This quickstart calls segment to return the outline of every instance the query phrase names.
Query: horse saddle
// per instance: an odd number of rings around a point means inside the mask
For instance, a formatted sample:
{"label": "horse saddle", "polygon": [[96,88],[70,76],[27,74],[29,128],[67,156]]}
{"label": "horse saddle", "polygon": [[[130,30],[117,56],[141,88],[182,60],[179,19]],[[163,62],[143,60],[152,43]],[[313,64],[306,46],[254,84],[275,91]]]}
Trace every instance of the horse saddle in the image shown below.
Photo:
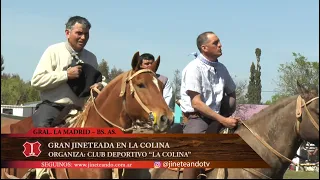
{"label": "horse saddle", "polygon": [[75,117],[78,113],[82,111],[82,108],[78,106],[72,104],[64,107],[55,120],[51,123],[51,127],[63,126],[64,125],[68,123],[70,123],[69,120],[71,118]]}

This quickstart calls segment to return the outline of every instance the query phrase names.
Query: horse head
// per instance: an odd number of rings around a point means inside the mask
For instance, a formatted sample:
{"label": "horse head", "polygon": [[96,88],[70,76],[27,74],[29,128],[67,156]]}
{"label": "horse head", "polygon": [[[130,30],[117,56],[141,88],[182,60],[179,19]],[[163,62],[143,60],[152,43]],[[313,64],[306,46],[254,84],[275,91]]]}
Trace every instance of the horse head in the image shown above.
{"label": "horse head", "polygon": [[121,94],[124,95],[126,92],[126,102],[125,107],[128,115],[133,119],[137,119],[141,120],[146,123],[152,122],[152,127],[155,132],[163,132],[169,129],[173,122],[173,112],[169,108],[164,99],[162,95],[163,84],[157,78],[155,74],[159,66],[160,62],[160,56],[153,63],[150,70],[148,69],[139,69],[139,52],[136,52],[133,57],[131,65],[133,69],[127,73],[126,80],[127,85],[126,88],[122,88]]}
{"label": "horse head", "polygon": [[299,94],[298,99],[297,97],[296,112],[297,121],[296,124],[296,130],[300,138],[306,141],[310,142],[314,144],[319,145],[319,99],[317,89],[308,90],[304,87],[298,82],[297,83],[297,90]]}
{"label": "horse head", "polygon": [[[123,73],[112,80],[101,92],[97,97],[94,104],[96,112],[92,111],[88,115],[88,120],[85,126],[100,127],[106,126],[105,121],[110,125],[121,129],[122,131],[127,132],[134,130],[134,127],[140,126],[142,128],[152,129],[155,133],[166,132],[173,123],[173,113],[169,108],[162,95],[162,83],[158,81],[155,74],[160,62],[160,57],[153,63],[151,69],[138,69],[139,52],[136,52],[133,57],[131,62],[132,68],[131,70]],[[96,119],[105,119],[103,121],[99,121]],[[94,121],[89,119],[95,119]]]}

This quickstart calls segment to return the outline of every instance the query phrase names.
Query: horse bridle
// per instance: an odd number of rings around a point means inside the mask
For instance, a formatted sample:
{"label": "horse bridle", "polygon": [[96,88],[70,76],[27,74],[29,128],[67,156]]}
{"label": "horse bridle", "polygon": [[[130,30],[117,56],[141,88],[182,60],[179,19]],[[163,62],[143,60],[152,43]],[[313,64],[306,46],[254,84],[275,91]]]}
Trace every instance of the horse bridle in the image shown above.
{"label": "horse bridle", "polygon": [[[136,76],[142,73],[151,73],[156,77],[154,72],[152,70],[146,69],[143,69],[139,70],[133,74],[132,75],[132,70],[131,70],[124,75],[123,76],[122,81],[120,95],[118,96],[122,97],[125,95],[126,91],[126,86],[129,82],[130,90],[130,94],[133,94],[134,97],[140,106],[147,112],[149,116],[149,120],[153,122],[154,125],[158,123],[157,122],[156,113],[152,112],[141,100],[141,99],[137,93],[137,92],[134,86],[133,87],[132,79]],[[95,101],[94,103],[93,90],[94,90],[98,93],[100,92],[95,89],[91,89],[91,96],[93,103],[94,107],[96,111],[102,119],[103,119],[108,123],[115,127],[119,128],[121,131],[126,132],[136,129],[137,127],[133,125],[132,127],[125,129],[113,123],[103,116],[99,111],[96,106]],[[124,97],[124,101],[125,103],[125,99]]]}
{"label": "horse bridle", "polygon": [[[295,126],[299,137],[300,137],[299,130],[300,124],[302,120],[302,108],[305,108],[310,120],[317,130],[319,131],[319,126],[311,115],[307,106],[309,104],[315,100],[319,98],[320,97],[317,97],[313,98],[306,103],[305,104],[305,100],[299,95],[297,98],[296,107],[296,117],[297,119],[296,124]],[[277,151],[266,142],[257,134],[253,131],[241,120],[240,120],[243,125],[256,137],[259,141],[273,153],[277,156],[286,160],[292,163],[297,166],[298,164],[294,162],[290,159],[283,155]],[[243,168],[243,169],[252,173],[260,177],[261,178],[266,178],[271,179],[271,178],[264,174],[260,172],[253,169]]]}
{"label": "horse bridle", "polygon": [[311,103],[313,101],[319,98],[320,97],[317,97],[313,98],[306,103],[305,104],[305,100],[299,95],[297,99],[296,110],[296,116],[297,120],[296,125],[296,131],[299,136],[301,135],[299,134],[300,128],[300,124],[302,120],[302,108],[305,107],[307,114],[308,115],[310,120],[314,126],[317,130],[318,132],[319,130],[319,124],[316,123],[316,122],[310,113],[310,112],[307,107],[307,105]]}

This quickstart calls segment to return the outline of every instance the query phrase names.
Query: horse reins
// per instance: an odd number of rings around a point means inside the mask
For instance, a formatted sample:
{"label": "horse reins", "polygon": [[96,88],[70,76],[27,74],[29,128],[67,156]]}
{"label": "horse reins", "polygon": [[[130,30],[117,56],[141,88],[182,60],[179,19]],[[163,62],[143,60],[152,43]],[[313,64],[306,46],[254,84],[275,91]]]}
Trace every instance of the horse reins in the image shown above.
{"label": "horse reins", "polygon": [[[125,79],[123,79],[120,95],[118,96],[122,97],[125,95],[126,89],[126,85],[129,81],[130,89],[130,94],[133,94],[134,97],[141,107],[146,111],[149,116],[149,120],[152,120],[154,125],[155,123],[156,125],[156,119],[157,121],[156,114],[154,113],[146,106],[144,104],[141,100],[136,90],[133,85],[132,80],[134,77],[141,73],[146,73],[144,72],[151,73],[154,75],[155,78],[155,74],[152,70],[146,69],[142,69],[136,72],[132,75],[132,70],[129,71],[129,76]],[[125,78],[125,77],[126,76],[122,77]]]}
{"label": "horse reins", "polygon": [[296,130],[299,136],[300,126],[302,113],[302,109],[305,105],[305,107],[307,114],[308,115],[310,120],[314,126],[317,130],[318,132],[319,130],[319,124],[317,124],[313,117],[311,115],[307,107],[308,104],[315,100],[319,98],[320,97],[317,97],[313,98],[306,103],[305,104],[305,100],[299,95],[297,99],[297,104],[296,115],[297,121]]}
{"label": "horse reins", "polygon": [[[307,107],[307,105],[311,103],[313,101],[319,98],[320,97],[317,97],[313,98],[306,103],[305,104],[305,100],[299,95],[297,99],[296,107],[297,129],[299,133],[299,124],[301,123],[299,119],[301,119],[302,113],[302,108],[305,107],[307,113],[310,119],[310,120],[318,131],[319,131],[319,125],[317,125],[314,119],[311,115]],[[244,121],[240,120],[240,121],[256,138],[266,147],[273,153],[277,156],[286,160],[292,163],[297,166],[298,164],[294,162],[290,159],[280,153],[272,147],[257,134],[248,127]],[[253,169],[243,168],[243,169],[252,173],[260,177],[264,178],[273,179],[260,172]]]}
{"label": "horse reins", "polygon": [[[153,124],[156,124],[156,114],[154,113],[146,106],[144,104],[141,100],[134,87],[132,81],[133,78],[139,74],[144,73],[150,73],[155,74],[152,70],[146,69],[142,69],[131,75],[132,71],[132,70],[126,73],[123,77],[121,88],[120,97],[123,97],[126,91],[126,86],[128,82],[130,87],[130,92],[141,106],[149,115],[149,119],[153,121]],[[115,124],[110,121],[105,117],[101,114],[96,106],[94,99],[95,101],[95,99],[93,95],[93,90],[94,90],[99,94],[100,91],[97,91],[97,89],[91,89],[91,96],[93,105],[96,111],[102,119],[103,119],[108,123],[115,127],[119,128],[121,131],[126,132],[130,131],[136,128],[136,126],[133,126],[129,128],[125,129]]]}

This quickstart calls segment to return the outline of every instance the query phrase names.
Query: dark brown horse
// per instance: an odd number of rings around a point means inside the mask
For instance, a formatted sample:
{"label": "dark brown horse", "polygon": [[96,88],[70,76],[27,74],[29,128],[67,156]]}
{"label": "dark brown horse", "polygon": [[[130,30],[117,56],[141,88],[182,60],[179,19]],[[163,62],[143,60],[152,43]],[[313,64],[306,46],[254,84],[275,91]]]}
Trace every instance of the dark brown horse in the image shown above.
{"label": "dark brown horse", "polygon": [[[270,178],[282,178],[287,169],[290,164],[303,140],[319,145],[319,102],[317,90],[309,91],[302,87],[298,83],[298,91],[300,95],[293,96],[279,101],[279,102],[264,109],[250,118],[242,123],[234,133],[238,134],[259,156],[272,167],[271,168],[263,169],[230,169],[232,168],[207,170],[205,174],[208,179],[225,179]],[[151,169],[151,179],[183,178],[183,172],[178,173],[177,171],[166,169]]]}
{"label": "dark brown horse", "polygon": [[[117,127],[126,133],[131,133],[135,126],[148,124],[156,132],[166,132],[173,122],[173,115],[162,96],[162,88],[163,84],[156,79],[155,72],[157,71],[160,61],[160,56],[152,65],[151,70],[138,70],[139,51],[134,54],[131,65],[133,69],[120,75],[110,82],[99,94],[93,101],[89,99],[87,104],[83,111],[77,117],[76,123],[71,127]],[[92,169],[87,168],[83,169],[52,169],[55,178],[69,178],[92,179],[112,179],[112,169]],[[11,125],[11,133],[25,133],[33,127],[31,117]],[[10,168],[8,172],[10,174],[21,178],[26,173],[28,169],[16,169]],[[143,124],[135,124],[137,119]]]}

